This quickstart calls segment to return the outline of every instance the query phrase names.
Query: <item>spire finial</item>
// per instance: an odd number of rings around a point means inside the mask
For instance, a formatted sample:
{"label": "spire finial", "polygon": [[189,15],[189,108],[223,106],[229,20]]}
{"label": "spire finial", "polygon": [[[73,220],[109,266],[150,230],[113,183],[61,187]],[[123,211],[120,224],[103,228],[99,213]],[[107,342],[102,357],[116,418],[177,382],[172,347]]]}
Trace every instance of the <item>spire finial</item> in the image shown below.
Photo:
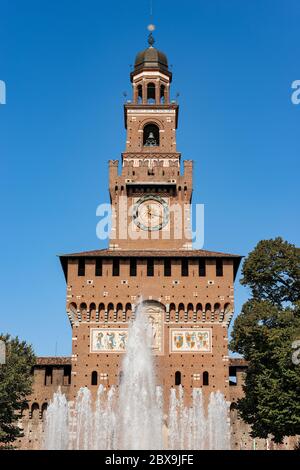
{"label": "spire finial", "polygon": [[149,24],[147,27],[148,31],[150,31],[149,36],[148,34],[148,39],[149,47],[153,47],[153,45],[155,41],[154,37],[153,37],[152,33],[155,29],[155,25],[153,24]]}

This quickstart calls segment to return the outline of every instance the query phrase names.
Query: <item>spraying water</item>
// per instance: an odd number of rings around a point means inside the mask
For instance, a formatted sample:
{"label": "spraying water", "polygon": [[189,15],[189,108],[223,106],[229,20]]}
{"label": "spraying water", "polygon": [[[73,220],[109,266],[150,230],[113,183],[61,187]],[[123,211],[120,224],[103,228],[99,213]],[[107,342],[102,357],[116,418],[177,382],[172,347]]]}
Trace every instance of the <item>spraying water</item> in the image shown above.
{"label": "spraying water", "polygon": [[130,330],[123,365],[123,372],[122,379],[119,391],[119,408],[118,413],[120,426],[119,433],[119,444],[121,449],[162,449],[162,410],[158,399],[159,392],[156,391],[153,362],[153,358],[151,350],[151,331],[146,318],[142,311],[142,307],[139,307],[136,312],[136,318]]}
{"label": "spraying water", "polygon": [[[194,388],[192,394],[192,403],[190,407],[185,406],[184,389],[180,386],[170,390],[169,410],[168,417],[164,421],[163,408],[163,389],[156,386],[151,348],[151,331],[141,305],[136,312],[136,318],[129,327],[129,333],[122,368],[122,378],[118,392],[113,386],[108,390],[100,385],[94,403],[90,390],[86,387],[80,389],[73,409],[69,407],[66,397],[59,391],[55,393],[46,413],[44,448],[49,449],[102,449],[106,450],[123,449],[133,450],[146,449],[230,449],[229,434],[228,406],[221,392],[211,393],[206,417],[201,388]],[[166,434],[162,431],[166,427]]]}
{"label": "spraying water", "polygon": [[69,412],[68,403],[66,398],[64,394],[62,394],[59,387],[58,392],[54,393],[53,398],[47,410],[46,416],[45,437],[45,448],[51,450],[68,449],[69,441]]}

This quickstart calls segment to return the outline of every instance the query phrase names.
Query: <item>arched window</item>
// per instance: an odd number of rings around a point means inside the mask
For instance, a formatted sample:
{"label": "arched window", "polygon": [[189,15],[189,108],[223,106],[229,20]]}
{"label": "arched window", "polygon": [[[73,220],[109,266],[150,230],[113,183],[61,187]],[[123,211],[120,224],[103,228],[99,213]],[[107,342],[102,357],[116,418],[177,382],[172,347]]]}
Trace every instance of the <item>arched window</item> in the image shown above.
{"label": "arched window", "polygon": [[39,404],[37,403],[33,403],[31,409],[31,418],[34,420],[38,420],[39,418]]}
{"label": "arched window", "polygon": [[100,303],[99,306],[99,319],[100,321],[104,321],[105,317],[105,307],[104,303]]}
{"label": "arched window", "polygon": [[96,307],[95,303],[91,303],[89,308],[90,312],[90,319],[93,321],[95,321],[96,317]]}
{"label": "arched window", "polygon": [[77,315],[77,304],[73,302],[69,304],[69,310],[71,321],[74,321],[76,319]]}
{"label": "arched window", "polygon": [[176,308],[174,303],[171,303],[169,308],[170,312],[170,319],[171,321],[175,321],[176,315]]}
{"label": "arched window", "polygon": [[123,309],[122,304],[120,303],[118,303],[116,308],[117,312],[121,311],[122,313]]}
{"label": "arched window", "polygon": [[232,402],[230,405],[230,412],[235,412],[233,411],[237,410],[238,406],[237,408],[237,404],[236,402]]}
{"label": "arched window", "polygon": [[155,104],[155,84],[151,82],[152,83],[148,83],[147,88],[147,103],[150,104]]}
{"label": "arched window", "polygon": [[108,319],[109,321],[114,319],[114,305],[111,303],[109,303],[107,307],[108,317]]}
{"label": "arched window", "polygon": [[197,314],[197,318],[198,317],[200,318],[202,314],[202,304],[200,303],[198,303],[196,307]]}
{"label": "arched window", "polygon": [[121,303],[118,303],[116,309],[116,318],[114,318],[118,321],[122,321],[123,313],[123,307]]}
{"label": "arched window", "polygon": [[138,104],[141,104],[143,100],[143,92],[142,85],[138,85],[137,90],[137,100]]}
{"label": "arched window", "polygon": [[74,314],[78,313],[77,312],[77,307],[76,303],[72,302],[69,306],[70,311]]}
{"label": "arched window", "polygon": [[217,302],[214,306],[214,311],[215,315],[219,315],[220,313],[220,304],[218,303]]}
{"label": "arched window", "polygon": [[125,309],[126,320],[129,320],[131,318],[132,310],[132,305],[129,303],[127,303]]}
{"label": "arched window", "polygon": [[41,409],[41,419],[44,419],[45,417],[48,405],[47,403],[43,403]]}
{"label": "arched window", "polygon": [[209,303],[207,303],[205,307],[205,312],[210,314],[211,312],[211,304]]}
{"label": "arched window", "polygon": [[181,385],[181,373],[180,371],[176,371],[175,374],[175,386]]}
{"label": "arched window", "polygon": [[187,309],[189,313],[190,311],[193,312],[193,304],[189,303]]}
{"label": "arched window", "polygon": [[22,407],[22,418],[27,420],[28,418],[29,420],[29,407],[28,403],[25,403]]}
{"label": "arched window", "polygon": [[231,313],[232,309],[231,310],[231,305],[230,303],[226,303],[224,306],[224,313],[226,314]]}
{"label": "arched window", "polygon": [[185,310],[184,304],[182,303],[181,302],[178,306],[178,316],[180,321],[184,320]]}
{"label": "arched window", "polygon": [[153,124],[148,124],[144,127],[143,134],[143,145],[148,147],[159,146],[159,128],[157,125]]}
{"label": "arched window", "polygon": [[206,370],[204,373],[203,371],[203,386],[208,386],[209,384],[209,374]]}
{"label": "arched window", "polygon": [[202,304],[200,303],[198,303],[196,307],[196,316],[195,320],[199,322],[200,321],[202,321],[202,310],[203,312]]}
{"label": "arched window", "polygon": [[93,386],[97,385],[98,381],[98,376],[97,371],[93,371],[91,375],[91,385],[95,385]]}
{"label": "arched window", "polygon": [[160,102],[161,104],[165,104],[166,99],[165,98],[165,87],[166,86],[162,85],[160,87]]}
{"label": "arched window", "polygon": [[87,315],[87,304],[85,303],[81,303],[80,306],[80,311],[82,320],[84,320],[85,322]]}

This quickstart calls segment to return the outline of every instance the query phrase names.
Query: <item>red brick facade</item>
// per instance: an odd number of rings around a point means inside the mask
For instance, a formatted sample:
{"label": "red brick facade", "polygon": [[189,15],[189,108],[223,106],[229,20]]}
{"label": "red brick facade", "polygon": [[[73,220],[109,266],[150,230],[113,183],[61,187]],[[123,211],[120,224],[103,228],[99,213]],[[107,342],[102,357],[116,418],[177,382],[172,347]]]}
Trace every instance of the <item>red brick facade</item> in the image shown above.
{"label": "red brick facade", "polygon": [[[220,390],[231,404],[242,395],[242,374],[247,365],[242,361],[228,358],[228,329],[234,310],[234,282],[241,258],[236,255],[192,249],[190,227],[179,238],[174,235],[180,224],[179,215],[171,212],[174,204],[181,208],[191,203],[193,186],[193,165],[191,160],[183,161],[183,172],[180,168],[181,156],[176,147],[176,131],[178,123],[178,105],[170,99],[170,86],[172,75],[168,68],[166,56],[150,46],[137,56],[135,68],[131,75],[133,87],[133,101],[124,106],[125,126],[127,130],[126,148],[123,154],[120,171],[118,161],[109,161],[109,189],[112,207],[114,208],[112,234],[108,249],[64,255],[60,257],[66,280],[66,309],[72,331],[72,358],[40,358],[34,369],[34,389],[29,401],[29,409],[24,414],[25,437],[22,441],[22,447],[39,448],[44,411],[54,391],[60,385],[70,401],[74,400],[80,387],[87,386],[95,393],[100,383],[108,387],[119,385],[126,331],[139,303],[143,302],[146,312],[153,323],[155,367],[157,383],[164,386],[164,403],[167,408],[170,388],[183,385],[187,400],[193,387],[202,387],[206,400],[210,392]],[[234,406],[232,412],[233,421],[232,448],[249,448],[253,445],[245,426],[236,420]],[[131,224],[135,238],[121,235],[122,230]],[[130,210],[125,218],[124,202]],[[236,375],[238,380],[230,382],[229,378]],[[257,446],[267,445],[261,441]]]}

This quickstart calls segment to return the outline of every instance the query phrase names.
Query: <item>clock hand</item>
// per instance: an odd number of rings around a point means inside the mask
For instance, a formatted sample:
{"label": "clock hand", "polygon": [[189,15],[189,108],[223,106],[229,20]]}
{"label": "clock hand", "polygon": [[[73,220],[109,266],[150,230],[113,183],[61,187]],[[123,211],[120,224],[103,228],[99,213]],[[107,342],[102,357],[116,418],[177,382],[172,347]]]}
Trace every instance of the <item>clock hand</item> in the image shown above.
{"label": "clock hand", "polygon": [[161,216],[163,215],[158,212],[155,212],[153,215],[161,219],[162,219],[163,216]]}

